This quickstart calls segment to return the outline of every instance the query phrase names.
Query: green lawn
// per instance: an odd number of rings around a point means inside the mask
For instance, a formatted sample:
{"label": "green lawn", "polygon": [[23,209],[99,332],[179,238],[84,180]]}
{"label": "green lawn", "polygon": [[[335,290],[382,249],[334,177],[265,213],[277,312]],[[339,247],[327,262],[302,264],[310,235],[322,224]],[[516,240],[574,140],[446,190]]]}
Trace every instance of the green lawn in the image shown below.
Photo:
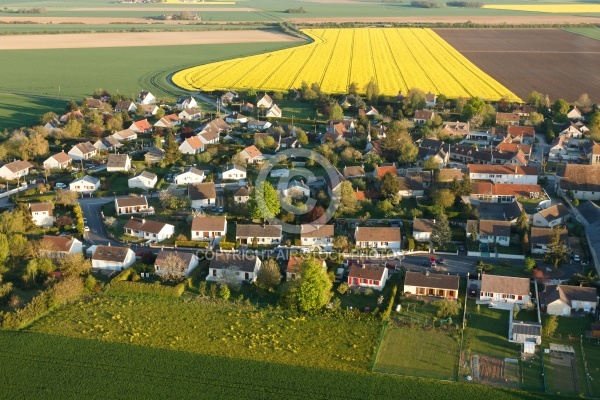
{"label": "green lawn", "polygon": [[478,310],[474,300],[467,300],[467,327],[465,331],[463,347],[466,351],[470,351],[472,355],[484,355],[503,358],[506,357],[515,358],[519,358],[520,345],[514,344],[508,342],[508,335],[509,311],[494,309],[482,304]]}
{"label": "green lawn", "polygon": [[596,40],[600,40],[600,29],[598,28],[565,28],[563,30],[579,35],[585,36]]}
{"label": "green lawn", "polygon": [[45,399],[153,399],[186,398],[222,400],[237,399],[326,399],[351,397],[357,399],[450,399],[463,398],[471,400],[540,399],[548,397],[478,385],[450,383],[430,380],[404,378],[301,367],[232,358],[203,355],[93,340],[80,339],[26,332],[0,332],[0,385],[4,398]]}
{"label": "green lawn", "polygon": [[418,328],[397,327],[391,322],[387,329],[376,359],[374,371],[400,375],[448,380],[456,380],[459,350],[458,330],[454,333],[429,331]]}
{"label": "green lawn", "polygon": [[591,383],[593,395],[596,396],[600,395],[600,344],[596,341],[595,343],[584,340],[583,344],[585,356],[588,368],[588,372],[592,378]]}

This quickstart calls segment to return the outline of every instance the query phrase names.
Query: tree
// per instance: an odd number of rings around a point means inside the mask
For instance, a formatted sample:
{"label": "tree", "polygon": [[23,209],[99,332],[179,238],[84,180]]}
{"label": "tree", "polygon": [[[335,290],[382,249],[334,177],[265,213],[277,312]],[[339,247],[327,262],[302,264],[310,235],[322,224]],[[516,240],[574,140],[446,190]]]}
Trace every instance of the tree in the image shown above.
{"label": "tree", "polygon": [[325,209],[322,206],[316,205],[306,214],[306,221],[310,223],[315,222],[320,223],[324,223],[328,221],[324,220],[327,217],[325,213]]}
{"label": "tree", "polygon": [[177,143],[173,134],[172,133],[168,133],[165,138],[164,150],[165,150],[162,162],[165,165],[172,165],[179,161],[182,155],[180,151],[179,152],[179,147]]}
{"label": "tree", "polygon": [[8,238],[9,246],[9,255],[10,253],[13,269],[15,264],[16,259],[23,257],[28,253],[30,247],[28,241],[26,237],[20,234],[13,234]]}
{"label": "tree", "polygon": [[568,102],[566,100],[562,99],[557,99],[552,106],[552,109],[555,114],[566,114],[569,110],[570,106]]}
{"label": "tree", "polygon": [[549,241],[547,246],[547,250],[544,256],[544,260],[550,264],[556,269],[566,261],[568,256],[567,247],[565,241],[561,239],[561,235],[563,232],[562,228],[558,227],[554,227],[552,232],[549,236]]}
{"label": "tree", "polygon": [[517,232],[522,233],[520,234],[526,233],[529,229],[529,218],[527,214],[523,211],[522,211],[517,220],[516,225]]}
{"label": "tree", "polygon": [[161,107],[159,107],[155,115],[155,118],[159,120],[163,118],[165,115],[165,110]]}
{"label": "tree", "polygon": [[471,182],[469,173],[465,172],[462,177],[460,190],[459,195],[463,196],[467,196],[471,195],[472,191],[472,184]]}
{"label": "tree", "polygon": [[549,338],[553,337],[554,334],[558,327],[558,320],[557,316],[553,315],[550,315],[546,320],[544,324],[543,325],[542,332],[543,336]]}
{"label": "tree", "polygon": [[60,189],[56,191],[56,202],[57,204],[66,205],[73,205],[77,204],[78,198],[79,197],[78,193],[74,191]]}
{"label": "tree", "polygon": [[339,235],[334,237],[333,242],[333,247],[339,250],[343,250],[347,248],[348,248],[348,237],[344,235]]}
{"label": "tree", "polygon": [[444,214],[440,214],[436,216],[434,225],[432,229],[431,237],[431,241],[438,244],[438,245],[443,246],[447,243],[451,241],[452,237],[452,233],[450,227],[447,216]]}
{"label": "tree", "polygon": [[357,207],[357,201],[355,193],[353,188],[351,182],[345,181],[341,183],[339,191],[340,201],[339,206],[337,211],[341,214],[347,214],[355,212]]}
{"label": "tree", "polygon": [[183,258],[176,253],[170,252],[164,257],[160,263],[159,267],[157,271],[163,281],[172,281],[177,282],[182,280],[185,278],[188,265]]}
{"label": "tree", "polygon": [[336,104],[329,108],[329,119],[332,120],[339,120],[343,118],[343,111],[342,107],[337,104]]}
{"label": "tree", "polygon": [[432,198],[433,204],[442,208],[445,209],[453,205],[455,200],[455,195],[448,189],[443,189],[441,190],[437,190],[433,192]]}
{"label": "tree", "polygon": [[301,145],[307,145],[309,141],[308,138],[307,134],[302,130],[297,130],[296,133],[296,138]]}
{"label": "tree", "polygon": [[232,163],[236,165],[243,166],[245,166],[247,162],[246,158],[243,156],[241,152],[237,153],[232,157]]}
{"label": "tree", "polygon": [[590,128],[600,128],[600,111],[595,111],[589,119],[589,124]]}
{"label": "tree", "polygon": [[231,294],[229,287],[226,285],[224,284],[219,287],[219,297],[220,297],[225,300],[227,300],[230,298]]}
{"label": "tree", "polygon": [[423,161],[423,169],[428,170],[438,170],[440,167],[440,165],[438,161],[433,157],[430,157]]}
{"label": "tree", "polygon": [[64,275],[69,276],[76,276],[88,274],[91,270],[92,266],[90,260],[84,258],[83,254],[79,253],[80,254],[74,253],[76,254],[69,254],[59,260],[59,269]]}
{"label": "tree", "polygon": [[486,104],[481,98],[477,97],[473,97],[467,101],[462,111],[462,117],[466,120],[470,120],[473,116],[478,115],[484,115],[486,108]]}
{"label": "tree", "polygon": [[424,91],[420,89],[416,88],[410,88],[404,100],[403,108],[406,110],[409,109],[413,110],[417,110],[425,108],[426,104],[426,96]]}
{"label": "tree", "polygon": [[253,219],[271,219],[275,217],[280,213],[281,205],[277,192],[270,182],[259,182],[252,192],[248,204],[250,214]]}
{"label": "tree", "polygon": [[381,181],[381,192],[385,199],[389,199],[397,196],[400,189],[400,186],[396,175],[388,172],[383,177]]}
{"label": "tree", "polygon": [[73,138],[78,137],[81,135],[82,129],[82,124],[76,119],[78,118],[71,117],[63,128],[63,132],[67,134],[69,137]]}
{"label": "tree", "polygon": [[300,278],[291,283],[288,288],[286,295],[290,297],[291,302],[301,311],[306,312],[316,311],[324,307],[329,301],[332,295],[332,282],[329,278],[320,261],[313,259],[306,259],[299,265],[300,273]]}
{"label": "tree", "polygon": [[52,121],[56,118],[58,117],[56,113],[52,112],[47,112],[43,114],[43,115],[40,119],[40,123],[44,125]]}
{"label": "tree", "polygon": [[37,276],[46,276],[55,269],[55,265],[53,263],[51,259],[43,257],[44,258],[34,258],[29,261],[27,265],[25,273],[23,276],[23,281],[34,283]]}
{"label": "tree", "polygon": [[270,259],[263,261],[262,265],[258,272],[257,277],[257,284],[261,287],[270,291],[278,285],[281,281],[281,275],[279,267],[275,259]]}
{"label": "tree", "polygon": [[437,303],[439,307],[436,314],[438,318],[442,318],[445,319],[454,316],[458,315],[460,311],[460,303],[456,300],[445,299]]}
{"label": "tree", "polygon": [[535,112],[531,112],[527,118],[527,119],[531,125],[536,126],[540,124],[544,121],[544,117],[542,114]]}
{"label": "tree", "polygon": [[377,104],[379,98],[379,94],[380,92],[378,84],[373,77],[370,81],[366,86],[365,89],[367,101],[371,102],[373,104]]}
{"label": "tree", "polygon": [[348,87],[348,94],[351,95],[357,95],[358,91],[358,83],[356,82],[351,82]]}
{"label": "tree", "polygon": [[342,151],[341,156],[342,160],[347,163],[355,162],[358,160],[362,158],[362,153],[354,148],[349,146]]}
{"label": "tree", "polygon": [[542,103],[542,94],[541,94],[536,91],[531,91],[533,92],[529,93],[525,101],[526,104],[533,105],[537,107],[539,109]]}
{"label": "tree", "polygon": [[536,265],[536,260],[530,257],[526,257],[524,261],[524,269],[528,272],[532,272],[534,269]]}
{"label": "tree", "polygon": [[9,242],[7,237],[4,233],[0,233],[0,270],[8,258],[10,254],[10,247]]}

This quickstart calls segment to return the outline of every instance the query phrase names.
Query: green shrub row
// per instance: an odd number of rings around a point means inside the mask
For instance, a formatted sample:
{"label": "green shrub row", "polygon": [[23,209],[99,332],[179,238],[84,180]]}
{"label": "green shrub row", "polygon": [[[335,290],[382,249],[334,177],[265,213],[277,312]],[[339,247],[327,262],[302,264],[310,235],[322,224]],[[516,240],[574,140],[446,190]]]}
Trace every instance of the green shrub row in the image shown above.
{"label": "green shrub row", "polygon": [[223,250],[233,250],[235,247],[235,243],[223,241],[221,241],[220,244],[220,248]]}
{"label": "green shrub row", "polygon": [[184,247],[205,248],[209,248],[211,243],[207,242],[201,241],[181,240],[175,240],[175,245],[179,247]]}
{"label": "green shrub row", "polygon": [[22,308],[9,312],[0,314],[1,327],[4,329],[17,329],[22,328],[43,315],[53,307],[64,304],[69,301],[80,297],[83,292],[83,281],[78,277],[68,277],[58,282],[52,287],[42,292],[36,296]]}
{"label": "green shrub row", "polygon": [[8,283],[2,284],[0,286],[0,305],[2,305],[6,303],[12,293],[13,289],[13,284],[10,282],[6,282]]}
{"label": "green shrub row", "polygon": [[398,288],[397,285],[394,285],[391,292],[389,301],[385,309],[381,314],[381,318],[383,322],[389,320],[392,310],[393,310],[394,302]]}
{"label": "green shrub row", "polygon": [[183,293],[187,284],[187,280],[175,286],[166,286],[158,284],[151,284],[127,281],[122,280],[116,281],[113,280],[108,287],[109,291],[116,291],[128,293],[138,293],[172,297],[180,297]]}

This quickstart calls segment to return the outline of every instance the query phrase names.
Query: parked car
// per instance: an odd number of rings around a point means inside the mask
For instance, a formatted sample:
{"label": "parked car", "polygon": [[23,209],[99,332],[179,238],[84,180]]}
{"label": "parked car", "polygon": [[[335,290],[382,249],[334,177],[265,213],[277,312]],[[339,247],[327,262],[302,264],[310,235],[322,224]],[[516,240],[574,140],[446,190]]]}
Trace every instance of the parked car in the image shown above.
{"label": "parked car", "polygon": [[59,182],[55,184],[55,188],[59,189],[63,189],[67,187],[67,185],[65,183]]}
{"label": "parked car", "polygon": [[224,209],[223,206],[219,206],[218,208],[218,212],[221,213],[225,210]]}
{"label": "parked car", "polygon": [[575,263],[579,263],[581,260],[579,255],[575,254],[572,259],[573,259],[573,260]]}
{"label": "parked car", "polygon": [[444,265],[445,261],[445,260],[441,258],[436,261],[438,263],[436,264]]}
{"label": "parked car", "polygon": [[216,206],[212,206],[211,209],[211,211],[216,212],[217,209]]}
{"label": "parked car", "polygon": [[87,218],[84,217],[83,220],[84,225],[88,226],[87,225]]}
{"label": "parked car", "polygon": [[85,227],[84,225],[84,230],[85,232],[89,232],[90,230],[90,228],[86,225]]}
{"label": "parked car", "polygon": [[460,245],[458,249],[459,249],[460,252],[464,252],[465,251],[465,247],[462,245]]}

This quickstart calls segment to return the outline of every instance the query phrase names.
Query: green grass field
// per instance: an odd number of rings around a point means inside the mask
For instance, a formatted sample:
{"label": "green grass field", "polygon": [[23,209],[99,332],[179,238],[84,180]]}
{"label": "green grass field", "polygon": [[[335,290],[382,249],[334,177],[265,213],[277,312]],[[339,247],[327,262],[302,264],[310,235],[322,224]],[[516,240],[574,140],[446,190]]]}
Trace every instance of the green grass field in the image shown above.
{"label": "green grass field", "polygon": [[575,34],[580,35],[591,38],[596,40],[600,40],[600,29],[598,28],[566,28],[562,30],[564,30]]}
{"label": "green grass field", "polygon": [[60,112],[65,106],[68,101],[39,96],[21,95],[9,93],[4,93],[0,92],[0,130],[21,127],[38,123],[39,119],[45,112],[50,111]]}
{"label": "green grass field", "polygon": [[[3,79],[0,83],[0,130],[35,123],[45,111],[59,111],[65,106],[58,98],[80,100],[84,97],[89,96],[95,88],[103,88],[111,92],[118,92],[133,96],[143,89],[150,90],[160,97],[174,98],[178,93],[166,83],[167,76],[173,71],[186,67],[238,56],[255,54],[287,47],[298,43],[255,43],[249,44],[198,45],[182,46],[82,49],[28,50],[0,50],[0,70],[11,71],[10,79]],[[16,93],[20,95],[8,97],[1,92]]]}
{"label": "green grass field", "polygon": [[202,355],[107,342],[71,338],[27,332],[0,332],[0,384],[3,398],[44,399],[156,399],[179,398],[209,399],[326,399],[343,398],[376,400],[398,398],[423,399],[446,399],[467,398],[471,400],[540,399],[549,397],[489,387],[427,380],[344,372]]}
{"label": "green grass field", "polygon": [[367,372],[374,355],[374,347],[379,337],[380,323],[350,318],[346,321],[341,317],[307,316],[299,317],[293,313],[263,310],[248,306],[230,304],[222,305],[211,303],[145,296],[107,294],[95,298],[89,302],[79,302],[58,310],[30,327],[33,331],[58,335],[132,344],[218,356],[233,356],[245,359],[359,372]]}
{"label": "green grass field", "polygon": [[400,375],[447,380],[455,380],[457,371],[459,351],[459,341],[449,333],[428,331],[417,328],[401,328],[390,324],[387,329],[378,353],[374,371]]}

